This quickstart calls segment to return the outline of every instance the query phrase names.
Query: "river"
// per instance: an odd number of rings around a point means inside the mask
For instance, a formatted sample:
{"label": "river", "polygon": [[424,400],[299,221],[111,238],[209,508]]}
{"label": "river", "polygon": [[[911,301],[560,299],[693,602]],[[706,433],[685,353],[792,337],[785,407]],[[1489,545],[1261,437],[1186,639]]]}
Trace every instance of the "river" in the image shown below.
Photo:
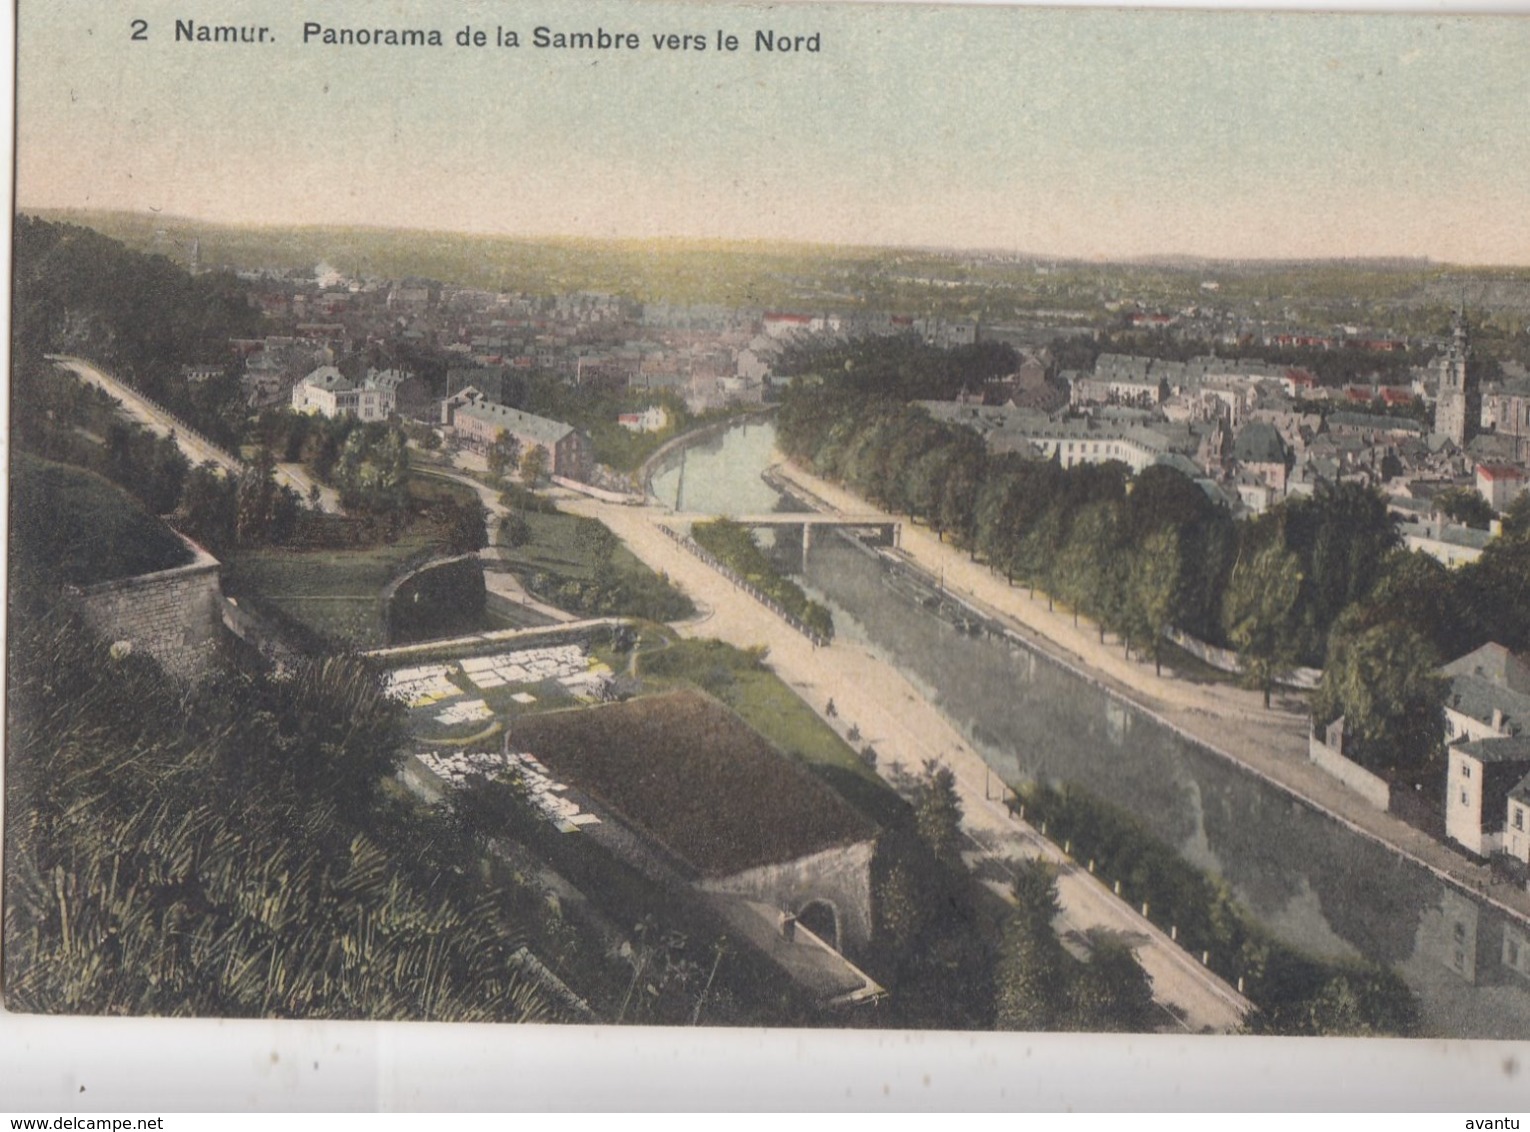
{"label": "river", "polygon": [[[960,728],[997,774],[1012,784],[1028,780],[1073,783],[1132,813],[1194,864],[1223,878],[1240,901],[1281,939],[1320,956],[1338,958],[1362,956],[1394,967],[1418,996],[1425,1033],[1456,1038],[1530,1038],[1530,928],[1437,879],[1434,875],[1172,731],[1030,648],[992,638],[968,636],[889,584],[883,562],[838,538],[813,541],[803,585],[832,609],[838,636],[863,645],[899,668]],[[654,476],[653,493],[687,511],[723,514],[770,511],[782,500],[758,475],[774,458],[774,425],[754,423],[709,438],[685,452],[683,484],[677,460]]]}

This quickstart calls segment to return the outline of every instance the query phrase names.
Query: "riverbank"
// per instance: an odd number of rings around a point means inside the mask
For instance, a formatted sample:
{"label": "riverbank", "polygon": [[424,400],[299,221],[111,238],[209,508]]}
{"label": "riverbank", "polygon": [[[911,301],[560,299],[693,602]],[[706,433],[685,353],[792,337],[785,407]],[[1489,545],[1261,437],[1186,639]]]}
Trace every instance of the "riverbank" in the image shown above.
{"label": "riverbank", "polygon": [[1008,861],[1042,857],[1059,866],[1058,889],[1064,910],[1056,925],[1069,939],[1100,927],[1130,943],[1153,982],[1155,996],[1189,1032],[1230,1033],[1239,1027],[1250,1004],[1142,916],[1113,895],[1105,885],[1008,812],[1002,790],[981,756],[900,671],[868,650],[842,641],[819,648],[701,561],[680,548],[659,529],[665,514],[657,508],[620,507],[584,497],[559,497],[563,510],[602,519],[645,563],[668,574],[708,616],[675,627],[683,636],[720,639],[740,647],[767,646],[771,668],[816,712],[846,737],[854,727],[857,746],[869,744],[878,752],[877,772],[893,786],[931,760],[953,770],[964,811],[963,827],[971,839],[970,862],[989,862],[1000,872]]}
{"label": "riverbank", "polygon": [[[1081,678],[1152,716],[1174,732],[1260,778],[1349,829],[1383,845],[1456,888],[1520,920],[1530,922],[1530,893],[1493,882],[1492,873],[1390,814],[1376,809],[1310,762],[1307,752],[1308,715],[1305,697],[1291,692],[1278,696],[1272,709],[1264,709],[1260,694],[1219,683],[1195,683],[1168,666],[1158,676],[1150,659],[1128,659],[1119,644],[1102,641],[1094,624],[1052,604],[1044,593],[1028,594],[923,527],[904,520],[899,550],[911,565],[941,579],[943,588],[984,616],[1003,625]],[[852,493],[789,462],[776,465],[771,471],[789,486],[829,510],[861,514],[880,511]]]}

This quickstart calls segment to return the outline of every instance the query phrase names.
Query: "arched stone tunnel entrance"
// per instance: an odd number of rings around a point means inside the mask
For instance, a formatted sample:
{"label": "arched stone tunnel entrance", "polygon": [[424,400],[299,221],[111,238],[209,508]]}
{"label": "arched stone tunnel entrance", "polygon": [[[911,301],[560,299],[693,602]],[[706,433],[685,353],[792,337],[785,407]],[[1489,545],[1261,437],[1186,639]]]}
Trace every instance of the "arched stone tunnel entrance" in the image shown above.
{"label": "arched stone tunnel entrance", "polygon": [[823,899],[814,899],[803,905],[797,913],[797,922],[839,952],[842,946],[838,911],[830,901]]}

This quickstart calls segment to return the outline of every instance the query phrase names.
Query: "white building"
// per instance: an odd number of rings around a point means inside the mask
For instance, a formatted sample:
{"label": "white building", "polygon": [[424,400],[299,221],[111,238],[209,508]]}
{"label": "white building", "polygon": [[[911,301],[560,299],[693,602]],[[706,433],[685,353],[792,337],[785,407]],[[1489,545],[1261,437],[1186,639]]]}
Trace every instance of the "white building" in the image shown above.
{"label": "white building", "polygon": [[301,413],[318,413],[330,418],[348,415],[355,416],[363,422],[384,421],[395,412],[397,383],[391,380],[392,370],[383,376],[373,372],[362,383],[353,382],[333,366],[321,366],[296,383],[292,391],[292,409]]}
{"label": "white building", "polygon": [[1481,558],[1485,545],[1494,537],[1493,533],[1452,523],[1436,518],[1414,522],[1406,521],[1399,523],[1398,529],[1408,550],[1422,551],[1450,568],[1454,568]]}
{"label": "white building", "polygon": [[621,427],[631,432],[644,433],[661,431],[669,424],[668,410],[661,406],[653,405],[639,412],[621,413],[618,417],[618,422]]}
{"label": "white building", "polygon": [[1530,488],[1530,479],[1525,470],[1513,464],[1478,464],[1476,468],[1476,490],[1495,511],[1502,512],[1522,493]]}
{"label": "white building", "polygon": [[1505,849],[1505,826],[1515,808],[1523,812],[1523,804],[1510,805],[1510,794],[1530,772],[1530,736],[1515,735],[1499,738],[1459,743],[1450,748],[1447,783],[1446,836],[1477,856],[1485,858]]}
{"label": "white building", "polygon": [[1513,841],[1505,842],[1506,827],[1512,828],[1515,805],[1510,798],[1530,771],[1530,735],[1524,726],[1530,722],[1530,666],[1503,647],[1492,642],[1444,667],[1443,672],[1452,682],[1445,709],[1445,730],[1449,750],[1446,793],[1446,836],[1481,858],[1512,847]]}

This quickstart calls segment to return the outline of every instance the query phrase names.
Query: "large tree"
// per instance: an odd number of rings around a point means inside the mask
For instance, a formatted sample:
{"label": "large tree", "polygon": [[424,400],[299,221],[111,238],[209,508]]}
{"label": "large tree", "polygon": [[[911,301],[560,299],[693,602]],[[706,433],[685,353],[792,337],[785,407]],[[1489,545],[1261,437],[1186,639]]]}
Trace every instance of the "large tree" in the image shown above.
{"label": "large tree", "polygon": [[1159,1017],[1153,998],[1151,979],[1137,962],[1134,952],[1128,944],[1099,932],[1091,933],[1092,955],[1075,976],[1070,991],[1070,1028],[1091,1032],[1146,1032],[1152,1030]]}
{"label": "large tree", "polygon": [[1358,484],[1344,483],[1320,491],[1314,497],[1290,499],[1272,519],[1279,525],[1286,546],[1297,556],[1302,577],[1298,618],[1301,627],[1300,652],[1309,663],[1319,663],[1326,648],[1327,633],[1347,607],[1366,598],[1382,576],[1391,553],[1402,541],[1381,497],[1373,490]]}
{"label": "large tree", "polygon": [[1413,770],[1427,762],[1443,742],[1443,709],[1448,683],[1438,672],[1438,660],[1431,645],[1409,624],[1391,620],[1367,626],[1358,611],[1345,616],[1335,629],[1322,681],[1314,700],[1314,713],[1319,723],[1326,723],[1342,715],[1356,761],[1382,769]]}
{"label": "large tree", "polygon": [[384,787],[401,757],[402,711],[359,660],[333,658],[301,667],[283,679],[241,674],[221,676],[191,693],[171,685],[150,660],[118,655],[84,626],[57,614],[11,625],[11,774],[7,786],[5,960],[8,1005],[25,1010],[80,1013],[510,1021],[547,1017],[547,1006],[514,966],[523,927],[457,858],[447,866],[424,850],[447,826],[417,822],[426,836],[403,846],[388,815],[398,807]]}
{"label": "large tree", "polygon": [[914,807],[916,827],[920,838],[940,861],[957,870],[963,869],[961,854],[963,842],[961,824],[963,809],[956,790],[954,773],[947,767],[938,765],[933,759],[925,763],[925,777],[919,788]]}
{"label": "large tree", "polygon": [[1117,503],[1100,502],[1085,507],[1075,518],[1057,562],[1057,586],[1059,594],[1074,607],[1075,623],[1081,610],[1096,619],[1102,643],[1108,623],[1115,624],[1120,593],[1118,587],[1121,550]]}
{"label": "large tree", "polygon": [[1265,707],[1270,707],[1272,685],[1296,665],[1296,627],[1293,622],[1293,612],[1303,579],[1298,558],[1276,541],[1235,565],[1225,600],[1226,635],[1238,652],[1245,676],[1252,686],[1262,689]]}
{"label": "large tree", "polygon": [[1173,529],[1160,528],[1149,535],[1138,552],[1134,569],[1132,603],[1141,631],[1146,636],[1155,664],[1155,672],[1161,675],[1161,659],[1167,632],[1174,624],[1180,612],[1183,567],[1178,537]]}
{"label": "large tree", "polygon": [[547,450],[540,446],[534,445],[527,448],[521,458],[520,465],[520,472],[523,482],[529,487],[533,487],[548,473],[548,457]]}

